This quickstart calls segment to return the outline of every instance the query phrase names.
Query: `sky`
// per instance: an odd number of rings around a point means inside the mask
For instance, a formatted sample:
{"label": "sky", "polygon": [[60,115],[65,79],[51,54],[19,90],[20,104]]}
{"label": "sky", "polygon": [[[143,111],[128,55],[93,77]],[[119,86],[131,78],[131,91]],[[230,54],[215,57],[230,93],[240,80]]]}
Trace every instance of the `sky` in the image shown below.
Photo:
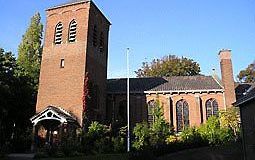
{"label": "sky", "polygon": [[[93,0],[111,22],[109,45],[108,74],[108,78],[115,78],[126,77],[126,47],[130,48],[130,63],[131,77],[136,77],[134,71],[141,67],[143,61],[150,61],[155,58],[160,58],[169,54],[174,54],[178,56],[184,56],[192,59],[200,64],[202,74],[208,75],[212,74],[213,67],[220,76],[218,53],[220,49],[231,49],[234,72],[235,77],[239,72],[255,60],[255,0],[160,0],[156,1],[142,0]],[[42,23],[45,24],[45,9],[52,6],[68,1],[68,0],[0,0],[0,17],[1,21],[0,30],[0,47],[8,51],[12,51],[17,57],[17,48],[29,24],[31,18],[36,12],[40,12],[42,19]]]}

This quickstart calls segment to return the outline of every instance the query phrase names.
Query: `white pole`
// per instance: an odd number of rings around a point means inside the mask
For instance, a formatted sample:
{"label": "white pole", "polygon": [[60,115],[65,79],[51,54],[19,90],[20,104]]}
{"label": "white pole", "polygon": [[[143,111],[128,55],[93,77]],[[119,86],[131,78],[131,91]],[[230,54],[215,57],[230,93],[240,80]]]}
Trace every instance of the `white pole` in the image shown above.
{"label": "white pole", "polygon": [[129,106],[130,108],[130,104],[129,89],[129,53],[130,49],[128,47],[127,49],[127,152],[131,151],[130,150],[130,119],[129,114],[130,110]]}

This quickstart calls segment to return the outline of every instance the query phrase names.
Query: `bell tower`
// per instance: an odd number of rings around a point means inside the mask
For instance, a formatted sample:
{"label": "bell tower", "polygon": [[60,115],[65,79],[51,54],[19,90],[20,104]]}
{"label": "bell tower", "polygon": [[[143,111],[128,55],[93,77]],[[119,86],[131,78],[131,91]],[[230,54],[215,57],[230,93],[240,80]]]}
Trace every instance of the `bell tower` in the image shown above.
{"label": "bell tower", "polygon": [[78,122],[82,125],[83,99],[83,95],[84,79],[87,72],[88,74],[89,81],[92,85],[93,95],[92,99],[95,103],[92,107],[95,119],[104,121],[106,112],[106,91],[107,69],[108,47],[108,39],[110,23],[103,14],[91,0],[76,0],[50,8],[46,10],[46,26],[43,50],[39,86],[36,109],[37,114],[49,106],[54,106],[59,107],[71,113],[76,117]]}

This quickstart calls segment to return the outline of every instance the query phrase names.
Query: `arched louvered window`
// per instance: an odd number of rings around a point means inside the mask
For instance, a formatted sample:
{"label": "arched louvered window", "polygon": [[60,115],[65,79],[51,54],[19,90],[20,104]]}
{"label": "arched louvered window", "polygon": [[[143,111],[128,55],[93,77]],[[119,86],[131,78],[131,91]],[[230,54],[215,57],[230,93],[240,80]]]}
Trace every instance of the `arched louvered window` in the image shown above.
{"label": "arched louvered window", "polygon": [[189,107],[188,103],[185,100],[181,100],[177,102],[176,105],[176,111],[177,127],[177,132],[179,132],[183,130],[184,128],[189,126]]}
{"label": "arched louvered window", "polygon": [[63,29],[63,25],[61,22],[57,24],[55,30],[55,36],[54,40],[55,44],[61,44],[62,42],[62,35]]}
{"label": "arched louvered window", "polygon": [[100,40],[99,44],[100,46],[99,51],[100,49],[100,53],[103,53],[104,49],[104,34],[102,31],[100,35]]}
{"label": "arched louvered window", "polygon": [[94,47],[98,46],[97,45],[97,37],[98,39],[97,34],[97,27],[96,24],[93,28],[93,41],[92,42]]}
{"label": "arched louvered window", "polygon": [[77,23],[75,20],[73,20],[70,22],[69,29],[69,42],[75,42],[76,41],[76,37]]}
{"label": "arched louvered window", "polygon": [[218,104],[216,100],[214,99],[210,99],[206,101],[206,116],[207,120],[210,116],[218,116],[219,112],[218,114]]}
{"label": "arched louvered window", "polygon": [[155,107],[156,103],[154,100],[152,100],[148,102],[148,115],[147,116],[148,124],[151,125],[154,123],[153,111]]}

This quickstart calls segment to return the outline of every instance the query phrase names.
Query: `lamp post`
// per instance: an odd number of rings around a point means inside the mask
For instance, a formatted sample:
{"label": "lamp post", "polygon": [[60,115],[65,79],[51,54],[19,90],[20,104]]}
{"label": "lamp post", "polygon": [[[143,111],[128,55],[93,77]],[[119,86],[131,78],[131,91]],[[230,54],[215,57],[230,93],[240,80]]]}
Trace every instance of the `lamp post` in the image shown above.
{"label": "lamp post", "polygon": [[129,91],[130,93],[129,88],[129,53],[130,49],[128,47],[127,49],[126,55],[127,57],[127,152],[131,151],[130,150],[130,119],[129,114],[130,110],[129,106],[130,108],[130,98]]}

